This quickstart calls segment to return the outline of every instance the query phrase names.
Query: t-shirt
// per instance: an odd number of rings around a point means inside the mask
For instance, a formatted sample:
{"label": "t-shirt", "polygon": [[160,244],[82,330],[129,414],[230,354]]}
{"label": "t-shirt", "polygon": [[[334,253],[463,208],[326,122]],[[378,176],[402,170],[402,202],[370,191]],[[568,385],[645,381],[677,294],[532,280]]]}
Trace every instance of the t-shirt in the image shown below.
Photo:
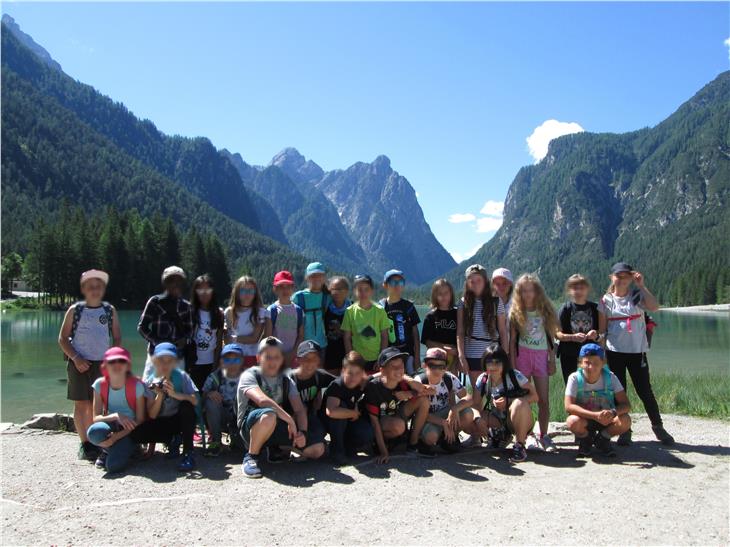
{"label": "t-shirt", "polygon": [[[237,322],[235,326],[231,323],[231,308],[227,307],[224,313],[225,317],[225,328],[231,334],[239,337],[250,336],[254,333],[255,327],[251,320],[252,316],[252,308],[247,308],[237,312]],[[244,352],[245,356],[257,356],[258,344],[254,343],[252,344],[240,344]],[[268,312],[265,308],[261,307],[258,311],[257,318],[257,324],[264,324],[269,316]]]}
{"label": "t-shirt", "polygon": [[222,370],[216,370],[207,377],[203,386],[203,392],[206,393],[216,391],[222,395],[223,399],[223,405],[227,407],[235,405],[237,391],[240,378],[240,374],[234,377],[227,377]]}
{"label": "t-shirt", "polygon": [[308,289],[297,291],[291,299],[304,310],[304,340],[314,340],[323,348],[327,346],[327,338],[325,334],[324,321],[324,311],[331,298],[329,295],[322,292],[315,293]]}
{"label": "t-shirt", "polygon": [[[601,370],[601,374],[597,382],[593,383],[589,383],[585,379],[583,385],[583,393],[580,400],[575,401],[586,409],[592,411],[607,410],[615,407],[615,403],[606,399],[603,393],[605,384],[604,377],[605,372]],[[577,371],[569,375],[566,385],[565,395],[578,399],[578,375],[583,371]],[[615,374],[610,371],[611,383],[611,390],[615,393],[624,391],[623,387]]]}
{"label": "t-shirt", "polygon": [[395,391],[407,391],[410,389],[406,381],[402,381],[394,388],[388,388],[383,382],[381,377],[370,378],[365,387],[363,400],[366,410],[370,415],[379,417],[396,415],[398,406],[400,402],[395,395]]}
{"label": "t-shirt", "polygon": [[345,385],[342,377],[336,377],[326,389],[323,398],[323,408],[326,407],[327,399],[330,397],[334,397],[340,400],[340,406],[349,409],[353,409],[357,406],[361,399],[363,394],[363,390],[359,384],[354,388],[349,388]]}
{"label": "t-shirt", "polygon": [[351,332],[353,349],[361,354],[366,361],[376,361],[381,349],[381,332],[389,330],[390,320],[386,312],[380,305],[373,303],[369,309],[362,308],[358,303],[354,303],[347,310],[341,327],[343,331]]}
{"label": "t-shirt", "polygon": [[331,302],[325,313],[325,325],[327,341],[328,341],[325,354],[325,368],[330,369],[339,369],[342,365],[342,361],[345,355],[345,347],[341,327],[346,310],[351,305],[350,301],[346,301],[342,308],[338,308]]}
{"label": "t-shirt", "polygon": [[[509,391],[519,387],[525,386],[529,381],[520,371],[514,370],[515,377],[519,386],[514,386],[509,374],[506,376],[506,387],[504,381],[492,386],[489,382],[489,377],[486,372],[482,373],[477,379],[475,386],[476,392],[480,394],[488,392],[488,395],[492,400],[493,405],[493,400],[502,390]],[[500,411],[493,407],[491,411],[500,416],[505,416],[506,412]]]}
{"label": "t-shirt", "polygon": [[[126,385],[119,389],[113,389],[110,384],[107,405],[107,414],[119,413],[132,419],[136,419],[136,413],[128,404],[126,396]],[[145,388],[143,382],[137,382],[135,394],[137,399],[145,393]],[[100,377],[95,380],[91,387],[95,393],[101,393],[101,385],[103,378]]]}
{"label": "t-shirt", "polygon": [[388,303],[387,298],[380,302],[392,322],[395,335],[395,341],[392,345],[413,356],[414,350],[413,327],[421,322],[417,311],[413,303],[407,299],[402,299],[394,303]]}
{"label": "t-shirt", "polygon": [[76,327],[71,344],[75,351],[83,358],[90,361],[103,361],[105,351],[110,348],[109,323],[109,317],[104,305],[92,308],[82,304],[83,308]]}
{"label": "t-shirt", "polygon": [[[452,388],[450,392],[444,379],[442,379],[439,384],[435,386],[436,390],[436,394],[429,397],[430,399],[430,413],[436,413],[444,409],[449,407],[450,395],[451,392],[456,393],[460,392],[463,388],[463,386],[457,377],[448,371],[444,374],[450,376]],[[426,375],[420,374],[416,376],[416,380],[424,384],[428,384],[428,379],[423,377]]]}
{"label": "t-shirt", "polygon": [[[288,392],[289,404],[294,403],[300,399],[296,386],[289,376],[282,372],[272,377],[265,376],[262,372],[260,366],[254,366],[244,371],[241,375],[238,386],[237,397],[238,406],[237,419],[239,427],[243,424],[243,420],[246,414],[249,404],[249,400],[246,394],[251,389],[255,387],[260,387],[265,394],[275,402],[286,409],[284,398],[284,382],[288,383]],[[261,386],[257,380],[257,374],[261,381]]]}
{"label": "t-shirt", "polygon": [[[565,302],[558,312],[561,332],[565,334],[574,334],[581,333],[585,334],[592,330],[598,330],[597,304],[593,302],[588,302],[579,305],[573,302]],[[567,341],[561,341],[559,345],[560,349],[560,355],[577,357],[582,343]],[[587,341],[583,343],[590,343],[596,341]]]}
{"label": "t-shirt", "polygon": [[[494,333],[490,333],[484,323],[483,316],[483,305],[481,300],[478,299],[474,301],[473,319],[473,324],[471,333],[465,337],[465,354],[467,358],[481,358],[486,348],[495,343],[499,343],[499,335],[497,321],[495,317]],[[497,317],[505,315],[503,303],[498,298],[493,298],[492,302],[495,307]],[[459,308],[464,308],[463,298],[459,303]]]}
{"label": "t-shirt", "polygon": [[194,340],[196,345],[197,357],[196,364],[205,365],[215,363],[215,351],[217,344],[218,331],[211,327],[211,312],[202,309],[198,311],[198,324],[194,336]]}
{"label": "t-shirt", "polygon": [[290,378],[295,382],[296,388],[299,393],[300,398],[310,412],[313,410],[313,405],[319,394],[330,385],[335,378],[333,375],[323,370],[316,370],[314,375],[307,379],[300,379],[294,371],[289,371]]}
{"label": "t-shirt", "polygon": [[525,327],[525,331],[520,333],[518,346],[534,350],[548,350],[547,334],[546,333],[542,316],[536,311],[526,311],[526,317],[527,323]]}
{"label": "t-shirt", "polygon": [[441,344],[456,346],[457,330],[457,307],[447,310],[433,309],[428,312],[424,318],[421,336],[421,341],[424,345],[428,340]]}
{"label": "t-shirt", "polygon": [[[180,401],[169,396],[165,396],[158,417],[167,417],[176,415],[179,409]],[[198,394],[198,390],[191,378],[186,372],[180,369],[174,369],[173,374],[181,374],[182,387],[180,391],[184,394],[189,395]],[[154,376],[147,381],[147,388],[146,396],[150,398],[155,398],[154,392],[148,387],[153,383],[159,382],[161,378]],[[168,380],[174,384],[173,379]]]}
{"label": "t-shirt", "polygon": [[623,353],[644,353],[649,350],[646,335],[646,326],[643,305],[643,297],[639,291],[635,291],[621,298],[612,294],[605,294],[598,305],[598,310],[607,317],[607,327],[606,346],[608,350]]}
{"label": "t-shirt", "polygon": [[295,349],[298,334],[299,324],[299,316],[302,312],[298,311],[299,307],[295,304],[282,305],[277,301],[269,306],[268,311],[269,317],[273,317],[272,310],[276,309],[276,321],[273,325],[272,334],[281,340],[284,346],[283,351],[287,353]]}

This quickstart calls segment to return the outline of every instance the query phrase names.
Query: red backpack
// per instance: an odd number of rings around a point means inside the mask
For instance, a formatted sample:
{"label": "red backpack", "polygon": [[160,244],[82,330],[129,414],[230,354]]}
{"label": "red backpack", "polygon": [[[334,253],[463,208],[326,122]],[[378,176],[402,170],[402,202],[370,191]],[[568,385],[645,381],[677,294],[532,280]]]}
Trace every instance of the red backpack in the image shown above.
{"label": "red backpack", "polygon": [[[138,382],[140,381],[136,376],[129,374],[126,379],[125,386],[125,392],[127,403],[132,411],[136,413],[137,400],[136,393],[136,387]],[[100,394],[103,405],[103,414],[108,414],[108,402],[109,398],[110,384],[108,376],[106,374],[102,376],[100,386]]]}

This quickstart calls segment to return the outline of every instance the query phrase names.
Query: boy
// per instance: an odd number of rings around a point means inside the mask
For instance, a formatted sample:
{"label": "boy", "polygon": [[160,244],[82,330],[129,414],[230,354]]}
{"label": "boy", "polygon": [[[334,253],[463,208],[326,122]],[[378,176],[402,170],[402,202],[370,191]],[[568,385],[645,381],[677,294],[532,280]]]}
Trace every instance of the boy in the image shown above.
{"label": "boy", "polygon": [[[220,366],[208,376],[203,386],[206,418],[212,440],[206,448],[204,455],[208,457],[217,457],[221,451],[222,429],[225,428],[227,432],[236,431],[236,395],[243,364],[243,349],[237,344],[228,344],[223,348],[220,359]],[[230,435],[231,446],[236,445],[237,433]]]}
{"label": "boy", "polygon": [[388,346],[388,333],[391,323],[385,311],[380,305],[373,303],[371,299],[374,287],[372,279],[369,275],[357,275],[354,279],[354,290],[356,302],[347,309],[341,328],[346,352],[356,351],[362,355],[366,362],[365,370],[369,374],[373,374],[380,352]]}
{"label": "boy", "polygon": [[307,411],[307,443],[302,455],[310,459],[317,459],[324,455],[325,449],[325,431],[320,416],[323,393],[326,388],[331,384],[335,377],[327,372],[319,369],[322,351],[319,345],[311,340],[307,340],[298,345],[296,356],[299,367],[289,372],[289,376],[294,381],[301,400]]}
{"label": "boy", "polygon": [[620,435],[630,429],[631,421],[629,414],[630,404],[624,389],[616,375],[604,366],[605,356],[603,348],[593,342],[581,347],[579,354],[579,370],[569,375],[565,393],[565,409],[568,414],[567,426],[576,436],[579,446],[578,457],[589,456],[593,444],[603,456],[615,456],[615,452],[611,444],[611,437]]}
{"label": "boy", "polygon": [[406,364],[406,374],[412,374],[421,368],[420,359],[420,342],[418,330],[420,318],[412,301],[401,298],[405,285],[405,278],[402,271],[395,269],[391,269],[384,274],[383,286],[388,296],[379,302],[384,308],[393,325],[395,336],[395,341],[392,345],[404,352],[409,354]]}
{"label": "boy", "polygon": [[367,377],[365,370],[365,361],[359,353],[351,350],[342,361],[341,375],[332,382],[326,390],[324,395],[325,401],[326,422],[331,441],[330,446],[330,453],[334,464],[338,466],[346,464],[346,457],[354,457],[360,448],[371,445],[373,438],[373,431],[369,419],[360,412],[360,404],[363,394],[363,384]]}
{"label": "boy", "polygon": [[242,465],[243,476],[250,478],[262,478],[262,472],[259,466],[260,451],[265,447],[269,447],[269,461],[273,463],[282,461],[280,448],[285,446],[302,449],[306,446],[307,414],[293,381],[283,372],[284,358],[281,341],[271,335],[259,343],[257,357],[258,365],[248,369],[241,375],[237,395],[237,424],[247,449]]}
{"label": "boy", "polygon": [[403,436],[407,430],[408,420],[413,416],[413,422],[408,439],[407,452],[425,457],[434,457],[433,448],[418,442],[429,411],[429,396],[436,392],[432,386],[426,386],[404,375],[405,362],[409,355],[393,347],[388,347],[379,354],[378,365],[381,373],[370,378],[366,385],[364,393],[364,405],[369,415],[379,453],[377,463],[387,463],[389,459],[389,451],[386,442]]}
{"label": "boy", "polygon": [[67,398],[74,402],[74,423],[80,439],[78,458],[94,461],[98,455],[98,449],[89,440],[86,433],[93,420],[93,394],[92,385],[101,375],[100,366],[106,351],[112,346],[121,346],[121,331],[115,307],[103,300],[109,277],[107,273],[99,270],[89,270],[81,274],[80,287],[84,300],[69,307],[65,315],[59,334],[58,342],[67,359]]}
{"label": "boy", "polygon": [[436,393],[429,397],[430,408],[428,417],[423,429],[421,436],[425,444],[432,447],[440,442],[443,449],[449,452],[456,452],[460,447],[459,432],[464,431],[473,436],[477,436],[478,432],[474,424],[474,414],[471,408],[472,400],[463,386],[456,376],[446,370],[448,356],[446,351],[440,348],[430,348],[427,352],[424,360],[426,371],[417,376],[416,380],[426,385],[435,386]]}
{"label": "boy", "polygon": [[274,292],[279,299],[268,307],[272,325],[272,334],[282,341],[286,367],[296,367],[295,350],[302,341],[304,332],[304,313],[301,307],[291,301],[295,286],[292,274],[287,271],[280,271],[275,275],[273,283]]}
{"label": "boy", "polygon": [[330,297],[326,290],[326,266],[320,262],[312,262],[306,267],[305,276],[306,288],[295,293],[291,299],[304,311],[304,339],[314,340],[324,349],[327,345],[327,341],[324,322],[324,314],[330,302]]}

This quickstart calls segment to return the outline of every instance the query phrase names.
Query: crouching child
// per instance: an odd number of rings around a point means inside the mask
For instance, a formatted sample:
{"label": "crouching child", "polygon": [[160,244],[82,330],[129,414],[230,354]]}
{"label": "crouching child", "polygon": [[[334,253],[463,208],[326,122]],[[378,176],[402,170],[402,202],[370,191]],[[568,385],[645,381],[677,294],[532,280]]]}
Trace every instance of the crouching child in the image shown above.
{"label": "crouching child", "polygon": [[205,414],[211,438],[204,455],[208,457],[216,457],[220,454],[222,446],[222,430],[228,431],[232,448],[240,444],[237,427],[236,402],[236,396],[243,365],[244,355],[243,350],[239,344],[229,344],[223,347],[218,368],[208,375],[203,386],[203,393]]}
{"label": "crouching child", "polygon": [[622,434],[631,428],[631,420],[629,414],[630,404],[624,389],[617,377],[605,364],[605,356],[603,348],[599,344],[589,343],[580,348],[578,370],[569,376],[566,386],[564,403],[567,414],[567,427],[575,434],[578,445],[578,457],[589,456],[594,445],[600,455],[611,457],[616,455],[611,443],[611,438]]}

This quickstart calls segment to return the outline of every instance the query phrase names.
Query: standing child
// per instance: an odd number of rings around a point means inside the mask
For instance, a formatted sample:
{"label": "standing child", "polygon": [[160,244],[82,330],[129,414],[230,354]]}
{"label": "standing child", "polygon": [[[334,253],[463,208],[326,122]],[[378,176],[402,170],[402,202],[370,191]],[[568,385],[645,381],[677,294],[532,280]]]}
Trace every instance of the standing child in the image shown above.
{"label": "standing child", "polygon": [[565,290],[570,300],[562,305],[558,313],[559,319],[559,329],[556,335],[559,341],[558,352],[564,381],[567,385],[568,377],[577,370],[578,357],[581,346],[585,344],[599,341],[599,319],[598,304],[587,300],[591,288],[589,280],[580,274],[575,274],[570,276],[566,282]]}
{"label": "standing child", "polygon": [[280,271],[274,276],[273,288],[278,300],[268,307],[268,312],[272,327],[272,334],[282,341],[285,358],[285,367],[297,367],[295,356],[296,350],[303,338],[304,328],[304,314],[302,308],[291,301],[295,286],[292,274],[287,271]]}
{"label": "standing child", "polygon": [[235,446],[238,435],[236,424],[236,397],[238,385],[243,365],[243,352],[239,344],[229,344],[222,348],[219,367],[208,376],[202,389],[205,407],[205,413],[212,441],[207,446],[204,455],[208,457],[216,457],[220,454],[222,445],[222,429],[230,433],[231,446]]}
{"label": "standing child", "polygon": [[401,297],[406,283],[403,271],[392,269],[384,274],[383,286],[388,296],[379,302],[392,322],[395,336],[395,341],[391,344],[409,355],[406,364],[406,373],[410,375],[421,368],[420,361],[420,342],[418,330],[420,318],[413,302]]}
{"label": "standing child", "polygon": [[101,365],[105,352],[110,348],[110,343],[118,347],[121,343],[121,332],[116,310],[111,304],[103,301],[104,295],[109,278],[105,272],[98,270],[90,270],[82,273],[80,280],[80,287],[84,300],[73,305],[67,310],[59,335],[58,342],[67,359],[67,398],[74,402],[74,423],[80,439],[78,458],[94,461],[98,455],[98,449],[88,440],[87,431],[93,420],[93,384],[101,375]]}
{"label": "standing child", "polygon": [[371,299],[374,287],[370,275],[357,275],[354,279],[354,289],[356,302],[347,308],[341,328],[346,352],[355,351],[361,354],[366,361],[366,372],[372,375],[376,370],[376,362],[381,351],[388,346],[388,333],[391,323],[384,309],[380,305],[373,303]]}
{"label": "standing child", "polygon": [[[446,279],[442,278],[434,282],[431,289],[431,308],[424,318],[420,341],[428,348],[440,348],[446,352],[448,367],[453,374],[462,374],[458,367],[457,330],[457,309],[455,305],[455,296],[453,287]],[[464,385],[466,381],[466,374],[459,379]]]}
{"label": "standing child", "polygon": [[[626,387],[626,370],[630,375],[635,389],[650,419],[655,436],[662,444],[669,445],[674,444],[674,439],[664,428],[657,402],[651,386],[648,363],[646,355],[649,348],[647,339],[645,313],[658,310],[659,306],[656,298],[647,288],[642,274],[626,263],[620,262],[613,265],[610,276],[611,284],[597,307],[601,313],[599,331],[606,334],[607,361],[610,369],[615,373],[622,385]],[[631,441],[631,429],[619,436],[618,445],[628,445]],[[632,290],[632,284],[636,284],[636,289]]]}
{"label": "standing child", "polygon": [[343,360],[346,354],[342,330],[341,328],[345,313],[351,303],[348,297],[350,288],[347,278],[340,276],[335,276],[330,279],[328,284],[331,300],[325,312],[325,328],[327,340],[327,346],[325,350],[325,357],[324,368],[333,375],[339,375]]}
{"label": "standing child", "polygon": [[262,300],[255,280],[249,276],[242,276],[237,280],[232,289],[229,305],[224,311],[226,343],[240,343],[244,353],[244,369],[255,365],[258,344],[262,337],[269,336],[271,332],[271,323],[266,309],[262,307]]}
{"label": "standing child", "polygon": [[[461,368],[462,372],[469,375],[470,382],[473,387],[482,371],[482,356],[486,348],[495,343],[500,343],[506,350],[508,337],[506,330],[506,321],[504,307],[499,298],[493,296],[486,270],[479,264],[468,266],[465,272],[464,294],[459,303],[457,315],[457,343]],[[474,398],[475,409],[479,407],[481,402]]]}
{"label": "standing child", "polygon": [[199,391],[203,389],[203,384],[216,367],[218,362],[223,340],[224,317],[219,305],[212,278],[206,274],[196,278],[193,284],[191,301],[193,313],[194,331],[193,340],[195,347],[194,362],[186,368]]}
{"label": "standing child", "polygon": [[308,265],[305,271],[305,277],[307,288],[299,291],[294,294],[293,300],[305,313],[304,328],[304,339],[313,340],[323,348],[327,348],[327,339],[325,331],[324,315],[330,301],[330,296],[327,292],[325,284],[326,278],[326,268],[321,262],[313,262]]}
{"label": "standing child", "polygon": [[512,295],[514,286],[513,275],[509,269],[501,267],[494,270],[492,274],[492,287],[494,295],[499,298],[504,307],[506,321],[507,321],[506,330],[508,337],[510,332],[509,323],[509,316],[512,303]]}
{"label": "standing child", "polygon": [[538,277],[532,274],[523,274],[516,283],[510,315],[510,356],[512,367],[519,371],[527,378],[533,380],[538,396],[538,421],[540,430],[539,445],[545,451],[552,452],[557,449],[548,434],[549,414],[549,377],[556,372],[555,362],[554,341],[557,331],[557,317],[551,302],[546,295]]}

